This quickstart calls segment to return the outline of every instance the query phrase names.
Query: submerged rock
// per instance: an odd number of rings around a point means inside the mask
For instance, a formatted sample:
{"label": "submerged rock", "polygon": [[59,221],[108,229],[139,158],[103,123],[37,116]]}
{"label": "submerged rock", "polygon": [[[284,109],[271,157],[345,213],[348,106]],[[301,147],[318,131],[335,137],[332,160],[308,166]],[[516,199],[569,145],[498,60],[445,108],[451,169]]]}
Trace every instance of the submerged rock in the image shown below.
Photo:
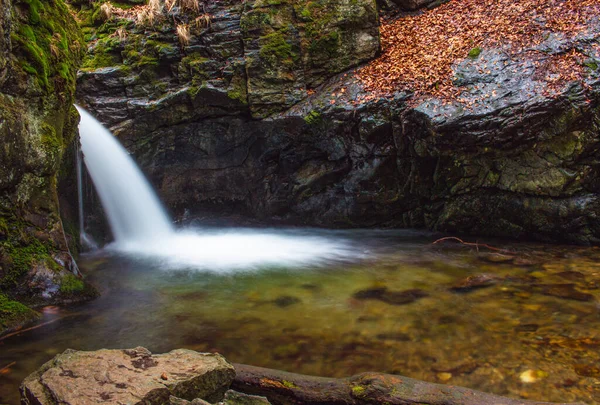
{"label": "submerged rock", "polygon": [[593,295],[586,293],[580,291],[576,289],[574,284],[552,284],[548,285],[544,285],[537,287],[541,290],[542,294],[561,298],[579,301],[592,301],[595,299]]}
{"label": "submerged rock", "polygon": [[278,297],[271,302],[277,306],[283,308],[302,302],[299,298],[292,296],[287,295],[283,295]]}
{"label": "submerged rock", "polygon": [[163,354],[153,355],[146,348],[139,347],[134,349],[120,350],[76,351],[69,349],[43,365],[40,369],[26,378],[21,387],[22,403],[26,405],[56,405],[60,404],[83,405],[92,403],[161,405],[169,403],[171,396],[186,400],[203,399],[213,402],[219,401],[231,383],[235,375],[234,367],[218,354],[201,353],[189,350],[179,349]]}
{"label": "submerged rock", "polygon": [[393,305],[403,305],[411,303],[421,298],[429,296],[425,291],[418,289],[412,289],[401,291],[391,291],[384,287],[377,287],[375,288],[367,289],[359,291],[353,294],[353,298],[361,300],[365,300],[369,299],[378,300]]}
{"label": "submerged rock", "polygon": [[478,274],[476,275],[472,275],[460,280],[450,287],[450,290],[457,292],[468,292],[477,289],[491,286],[500,282],[502,278],[496,275],[490,274]]}

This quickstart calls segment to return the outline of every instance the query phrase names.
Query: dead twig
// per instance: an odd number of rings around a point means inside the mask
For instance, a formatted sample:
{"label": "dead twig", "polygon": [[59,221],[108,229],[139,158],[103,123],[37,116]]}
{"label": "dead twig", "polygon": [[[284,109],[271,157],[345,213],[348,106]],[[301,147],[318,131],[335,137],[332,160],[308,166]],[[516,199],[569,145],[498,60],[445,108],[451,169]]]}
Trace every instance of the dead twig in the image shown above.
{"label": "dead twig", "polygon": [[2,374],[8,371],[12,366],[16,365],[16,361],[14,361],[1,368],[0,369],[0,374]]}
{"label": "dead twig", "polygon": [[25,329],[21,329],[16,331],[0,337],[0,341],[2,341],[12,336],[13,336],[26,332],[40,328],[56,322],[63,319],[67,317],[77,315],[75,314],[72,314],[64,316],[42,323]]}
{"label": "dead twig", "polygon": [[515,253],[506,249],[498,248],[492,246],[487,244],[482,244],[478,242],[466,242],[461,239],[457,237],[445,237],[438,239],[431,244],[437,244],[442,242],[451,240],[456,241],[466,246],[474,246],[479,252],[479,246],[493,251],[499,252],[510,255],[514,255]]}

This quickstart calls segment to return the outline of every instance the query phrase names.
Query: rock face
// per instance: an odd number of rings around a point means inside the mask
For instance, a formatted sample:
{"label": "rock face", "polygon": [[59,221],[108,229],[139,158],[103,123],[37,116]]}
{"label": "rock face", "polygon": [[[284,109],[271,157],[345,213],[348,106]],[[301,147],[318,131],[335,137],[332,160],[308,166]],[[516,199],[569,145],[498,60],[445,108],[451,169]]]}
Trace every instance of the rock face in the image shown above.
{"label": "rock face", "polygon": [[93,403],[162,405],[169,403],[171,396],[184,400],[204,399],[213,402],[221,400],[235,376],[234,368],[221,356],[217,354],[200,353],[183,349],[175,350],[165,354],[153,355],[145,348],[139,348],[124,350],[102,350],[91,352],[68,350],[51,360],[24,380],[21,390],[23,404],[49,405],[68,404],[72,405]]}
{"label": "rock face", "polygon": [[[371,7],[362,2],[337,2],[319,40],[310,40],[308,14],[300,3],[249,1],[245,7],[210,2],[211,24],[192,36],[189,46],[177,47],[173,28],[149,29],[119,41],[100,36],[92,45],[92,54],[79,78],[78,99],[115,132],[137,159],[172,212],[181,217],[185,212],[200,217],[240,214],[263,221],[337,227],[417,227],[453,232],[589,244],[600,242],[600,178],[595,155],[599,145],[600,95],[599,56],[600,25],[590,20],[588,33],[569,40],[550,35],[545,43],[538,46],[536,64],[524,54],[511,56],[502,49],[487,49],[454,65],[455,85],[462,91],[461,100],[449,103],[432,98],[416,102],[409,93],[398,92],[385,99],[360,101],[367,93],[350,71],[323,82],[328,77],[374,54]],[[542,70],[554,57],[575,49],[588,57],[586,85],[572,83],[554,95],[547,94]],[[151,70],[135,64],[127,50],[134,46],[146,55],[156,55]],[[315,50],[327,51],[316,56],[311,54],[311,43]],[[99,67],[93,63],[108,59],[112,62]],[[327,57],[334,69],[325,71]]]}
{"label": "rock face", "polygon": [[[66,223],[67,237],[60,217],[57,190],[58,185],[67,182],[74,169],[69,159],[75,146],[78,117],[73,107],[76,73],[82,54],[82,41],[74,20],[62,0],[53,0],[42,4],[37,1],[1,0],[0,5],[0,143],[0,260],[0,293],[35,304],[55,302],[73,298],[85,286],[78,277],[76,267],[69,252],[69,245],[73,240],[68,235],[74,228]],[[0,317],[0,333],[11,324],[4,314],[11,311],[3,306]]]}

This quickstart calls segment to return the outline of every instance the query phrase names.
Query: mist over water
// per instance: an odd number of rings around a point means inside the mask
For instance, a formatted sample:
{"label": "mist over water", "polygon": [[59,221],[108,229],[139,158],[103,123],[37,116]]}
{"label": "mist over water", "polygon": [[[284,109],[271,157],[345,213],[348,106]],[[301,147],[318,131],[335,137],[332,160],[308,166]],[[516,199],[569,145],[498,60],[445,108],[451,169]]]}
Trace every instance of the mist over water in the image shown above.
{"label": "mist over water", "polygon": [[153,260],[160,259],[162,269],[187,269],[212,270],[221,272],[258,269],[268,267],[301,267],[322,265],[367,257],[368,253],[356,249],[350,240],[323,236],[316,231],[313,235],[296,234],[292,231],[241,229],[234,228],[225,230],[203,229],[194,229],[182,230],[163,240],[148,241],[129,241],[109,245],[106,250]]}
{"label": "mist over water", "polygon": [[167,269],[194,269],[219,271],[253,269],[264,267],[303,267],[366,257],[368,255],[347,239],[323,232],[308,232],[287,230],[219,229],[195,229],[175,230],[169,217],[151,186],[133,160],[112,134],[84,109],[77,107],[81,117],[79,129],[84,161],[99,195],[115,239],[106,249],[123,255],[158,261]]}

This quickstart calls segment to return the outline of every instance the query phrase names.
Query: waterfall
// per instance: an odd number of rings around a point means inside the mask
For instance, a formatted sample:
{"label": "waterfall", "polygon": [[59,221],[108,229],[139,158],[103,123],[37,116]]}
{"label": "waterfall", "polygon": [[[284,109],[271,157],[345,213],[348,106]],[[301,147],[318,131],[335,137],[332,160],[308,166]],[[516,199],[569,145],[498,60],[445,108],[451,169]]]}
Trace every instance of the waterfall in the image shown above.
{"label": "waterfall", "polygon": [[[326,231],[255,229],[187,229],[175,231],[170,220],[150,185],[134,162],[112,134],[85,110],[77,106],[81,119],[79,127],[81,147],[85,164],[99,195],[115,239],[106,249],[138,259],[151,260],[153,264],[159,263],[164,269],[189,269],[221,271],[267,267],[298,267],[311,266],[353,258],[365,258],[369,256],[365,251],[348,240]],[[80,205],[80,223],[83,231],[84,211]],[[79,183],[83,174],[79,173]]]}
{"label": "waterfall", "polygon": [[83,195],[83,158],[81,149],[78,147],[76,151],[76,172],[77,178],[78,200],[78,215],[79,225],[80,243],[84,246],[91,250],[97,250],[98,246],[92,238],[91,236],[86,233],[85,228],[85,217]]}
{"label": "waterfall", "polygon": [[[86,166],[98,193],[103,207],[106,212],[111,229],[117,242],[134,242],[161,239],[167,237],[173,233],[173,228],[170,220],[150,185],[135,163],[118,141],[106,128],[84,109],[76,106],[81,116],[79,128],[81,148]],[[80,218],[82,224],[84,218]]]}

